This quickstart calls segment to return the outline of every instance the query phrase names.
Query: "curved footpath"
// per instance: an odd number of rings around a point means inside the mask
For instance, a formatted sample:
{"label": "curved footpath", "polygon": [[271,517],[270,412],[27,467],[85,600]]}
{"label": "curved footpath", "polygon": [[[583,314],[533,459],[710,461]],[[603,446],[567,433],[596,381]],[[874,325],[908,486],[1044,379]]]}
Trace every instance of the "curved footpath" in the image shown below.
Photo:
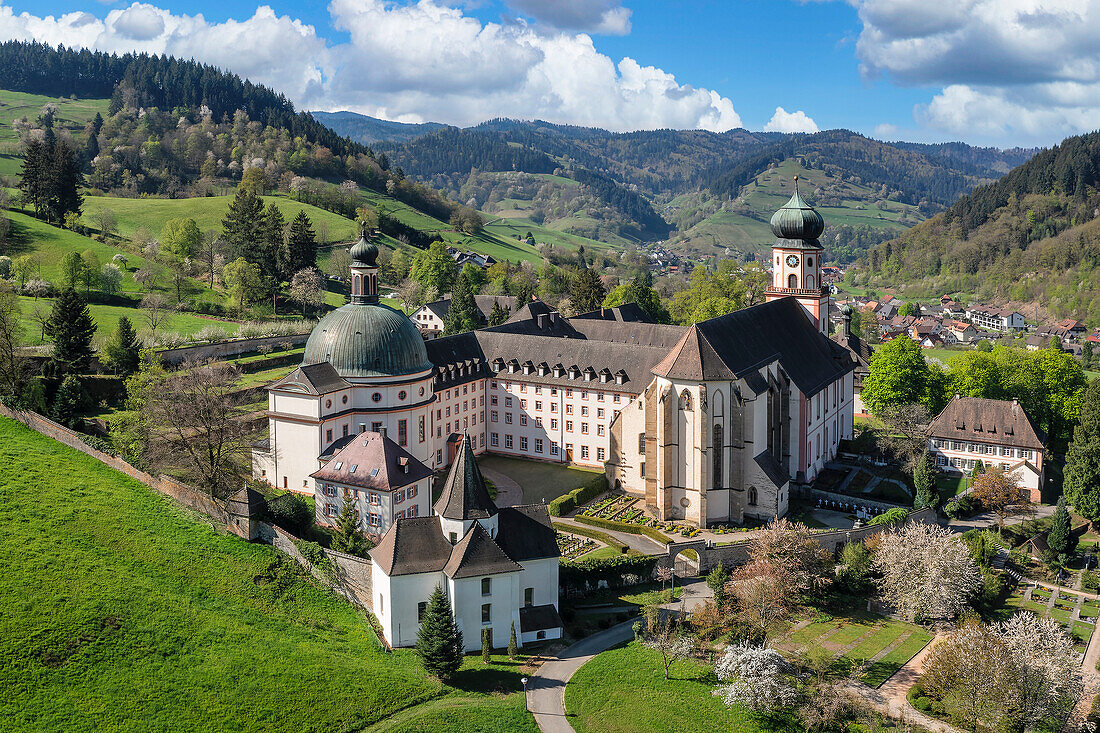
{"label": "curved footpath", "polygon": [[[544,663],[530,678],[526,692],[527,707],[532,712],[542,733],[575,733],[567,718],[564,706],[564,693],[567,682],[579,668],[597,654],[633,638],[633,626],[635,618],[589,636],[566,648],[554,659]],[[712,592],[700,578],[684,585],[684,592],[679,601],[661,606],[667,610],[677,612],[682,608],[689,612],[702,605],[712,597]]]}

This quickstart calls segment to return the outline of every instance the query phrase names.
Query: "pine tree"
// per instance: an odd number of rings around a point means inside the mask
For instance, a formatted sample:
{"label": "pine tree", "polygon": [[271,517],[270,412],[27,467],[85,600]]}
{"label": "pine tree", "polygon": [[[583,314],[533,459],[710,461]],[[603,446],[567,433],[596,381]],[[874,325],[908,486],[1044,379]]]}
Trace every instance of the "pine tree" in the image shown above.
{"label": "pine tree", "polygon": [[230,203],[225,217],[222,222],[224,235],[228,248],[227,261],[231,261],[243,256],[248,262],[255,263],[264,255],[264,239],[265,227],[263,203],[248,187],[238,186],[235,197]]}
{"label": "pine tree", "polygon": [[500,300],[495,300],[488,319],[488,326],[494,326],[499,325],[507,321],[509,314],[508,310],[501,306]]}
{"label": "pine tree", "polygon": [[263,232],[263,247],[259,257],[250,261],[259,266],[263,275],[273,281],[277,282],[284,279],[279,266],[279,262],[288,262],[286,231],[286,223],[279,208],[272,201],[266,208],[264,213]]}
{"label": "pine tree", "polygon": [[55,396],[51,410],[52,417],[57,422],[70,427],[74,427],[80,422],[78,415],[88,406],[89,398],[80,379],[76,376],[69,374],[62,382]]}
{"label": "pine tree", "polygon": [[420,627],[415,648],[426,670],[444,682],[456,673],[461,665],[464,647],[462,636],[454,621],[450,603],[441,587],[437,585],[430,597]]}
{"label": "pine tree", "polygon": [[1053,522],[1047,538],[1047,544],[1051,551],[1057,555],[1071,555],[1076,551],[1077,539],[1072,533],[1071,519],[1063,496],[1058,501],[1057,508],[1053,518]]}
{"label": "pine tree", "polygon": [[922,456],[913,474],[915,491],[914,509],[919,509],[927,507],[934,509],[938,507],[940,498],[936,488],[936,478],[934,464],[931,454],[926,451]]}
{"label": "pine tree", "polygon": [[300,211],[291,223],[287,239],[286,258],[286,266],[281,277],[286,281],[295,273],[308,268],[316,266],[317,245],[315,233],[312,228],[311,221],[304,211]]}
{"label": "pine tree", "polygon": [[359,529],[359,513],[352,501],[345,501],[336,521],[336,529],[332,536],[331,543],[332,549],[349,554],[364,557],[371,546],[370,542]]}
{"label": "pine tree", "polygon": [[57,141],[51,147],[49,165],[49,177],[47,185],[47,216],[50,221],[59,223],[65,220],[66,214],[70,212],[80,214],[83,203],[81,188],[84,184],[84,177],[75,153],[69,145],[63,141]]}
{"label": "pine tree", "polygon": [[1064,483],[1064,493],[1077,514],[1091,521],[1100,520],[1100,380],[1092,380],[1086,389],[1081,402],[1080,421],[1074,432],[1074,436],[1067,452]]}
{"label": "pine tree", "polygon": [[137,370],[140,358],[140,347],[137,341],[137,335],[130,321],[126,316],[121,316],[112,338],[104,345],[104,358],[114,373],[123,376],[130,374]]}
{"label": "pine tree", "polygon": [[85,372],[92,354],[92,339],[96,330],[96,326],[91,316],[84,298],[72,288],[67,288],[56,299],[44,329],[47,337],[53,344],[53,352],[51,362],[58,375]]}
{"label": "pine tree", "polygon": [[482,663],[488,665],[491,661],[490,634],[490,630],[486,628],[482,628],[481,638],[482,646],[481,651]]}
{"label": "pine tree", "polygon": [[518,650],[518,644],[514,620],[511,625],[509,641],[507,651],[509,659],[513,659],[517,656]]}
{"label": "pine tree", "polygon": [[22,167],[20,187],[24,199],[34,209],[36,216],[43,217],[46,211],[47,199],[46,189],[47,177],[47,152],[42,140],[32,139],[27,143]]}
{"label": "pine tree", "polygon": [[584,313],[593,311],[601,307],[607,295],[606,289],[598,274],[590,268],[584,267],[573,279],[570,294],[570,299],[577,313]]}
{"label": "pine tree", "polygon": [[473,330],[479,326],[479,312],[476,307],[476,303],[465,276],[460,274],[455,281],[446,317],[444,323],[444,335],[452,335]]}

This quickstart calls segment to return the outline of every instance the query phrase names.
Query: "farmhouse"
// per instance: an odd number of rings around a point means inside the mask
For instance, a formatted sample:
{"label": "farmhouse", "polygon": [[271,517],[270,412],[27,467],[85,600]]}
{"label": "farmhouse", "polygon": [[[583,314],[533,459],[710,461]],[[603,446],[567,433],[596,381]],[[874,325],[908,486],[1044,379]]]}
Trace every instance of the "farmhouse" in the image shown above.
{"label": "farmhouse", "polygon": [[[444,331],[445,323],[451,302],[449,295],[443,299],[426,304],[417,309],[410,317],[419,330],[426,335],[433,337],[441,335]],[[501,308],[510,313],[515,310],[516,302],[515,296],[501,295],[497,296],[487,295],[475,295],[474,300],[482,325],[486,324],[495,304],[499,304]]]}
{"label": "farmhouse", "polygon": [[[253,451],[253,474],[283,488],[323,496],[325,484],[363,490],[315,475],[338,449],[332,444],[363,432],[383,433],[427,469],[437,471],[451,465],[467,435],[470,450],[605,469],[613,486],[643,498],[656,516],[702,525],[743,521],[746,516],[768,518],[785,514],[791,483],[810,482],[836,453],[839,441],[852,435],[854,354],[826,336],[829,295],[820,278],[823,219],[796,194],[773,217],[772,283],[762,304],[687,327],[654,323],[634,304],[565,318],[541,302],[526,304],[501,326],[424,341],[412,319],[378,302],[376,246],[362,238],[351,250],[351,302],[322,318],[307,341],[302,367],[269,388],[269,439]],[[392,515],[414,516],[394,502]],[[381,511],[379,530],[390,515]]]}

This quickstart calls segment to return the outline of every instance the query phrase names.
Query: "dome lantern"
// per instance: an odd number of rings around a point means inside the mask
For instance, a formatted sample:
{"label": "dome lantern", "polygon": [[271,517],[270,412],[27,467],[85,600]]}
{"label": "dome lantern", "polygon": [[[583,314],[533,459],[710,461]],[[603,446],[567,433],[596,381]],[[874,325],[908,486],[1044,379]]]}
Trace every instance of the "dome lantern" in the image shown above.
{"label": "dome lantern", "polygon": [[368,239],[364,229],[358,242],[350,248],[349,253],[351,257],[351,302],[357,304],[378,303],[378,272],[377,259],[379,251],[378,246]]}
{"label": "dome lantern", "polygon": [[804,245],[808,245],[814,248],[821,248],[817,241],[824,229],[824,222],[822,216],[802,199],[798,190],[796,175],[794,193],[789,201],[774,213],[770,221],[772,232],[777,238],[785,240],[801,240]]}

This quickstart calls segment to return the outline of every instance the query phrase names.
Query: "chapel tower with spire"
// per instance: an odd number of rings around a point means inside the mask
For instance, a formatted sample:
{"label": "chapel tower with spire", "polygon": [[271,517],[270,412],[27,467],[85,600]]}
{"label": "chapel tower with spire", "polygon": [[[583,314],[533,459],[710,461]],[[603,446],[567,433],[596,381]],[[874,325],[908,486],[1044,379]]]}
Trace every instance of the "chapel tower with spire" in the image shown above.
{"label": "chapel tower with spire", "polygon": [[786,297],[794,297],[803,307],[820,332],[827,336],[829,292],[821,283],[821,273],[823,248],[818,240],[824,229],[824,221],[820,214],[805,202],[798,192],[796,175],[794,193],[790,200],[773,215],[770,222],[773,233],[777,238],[772,247],[772,281],[764,296],[768,302]]}

